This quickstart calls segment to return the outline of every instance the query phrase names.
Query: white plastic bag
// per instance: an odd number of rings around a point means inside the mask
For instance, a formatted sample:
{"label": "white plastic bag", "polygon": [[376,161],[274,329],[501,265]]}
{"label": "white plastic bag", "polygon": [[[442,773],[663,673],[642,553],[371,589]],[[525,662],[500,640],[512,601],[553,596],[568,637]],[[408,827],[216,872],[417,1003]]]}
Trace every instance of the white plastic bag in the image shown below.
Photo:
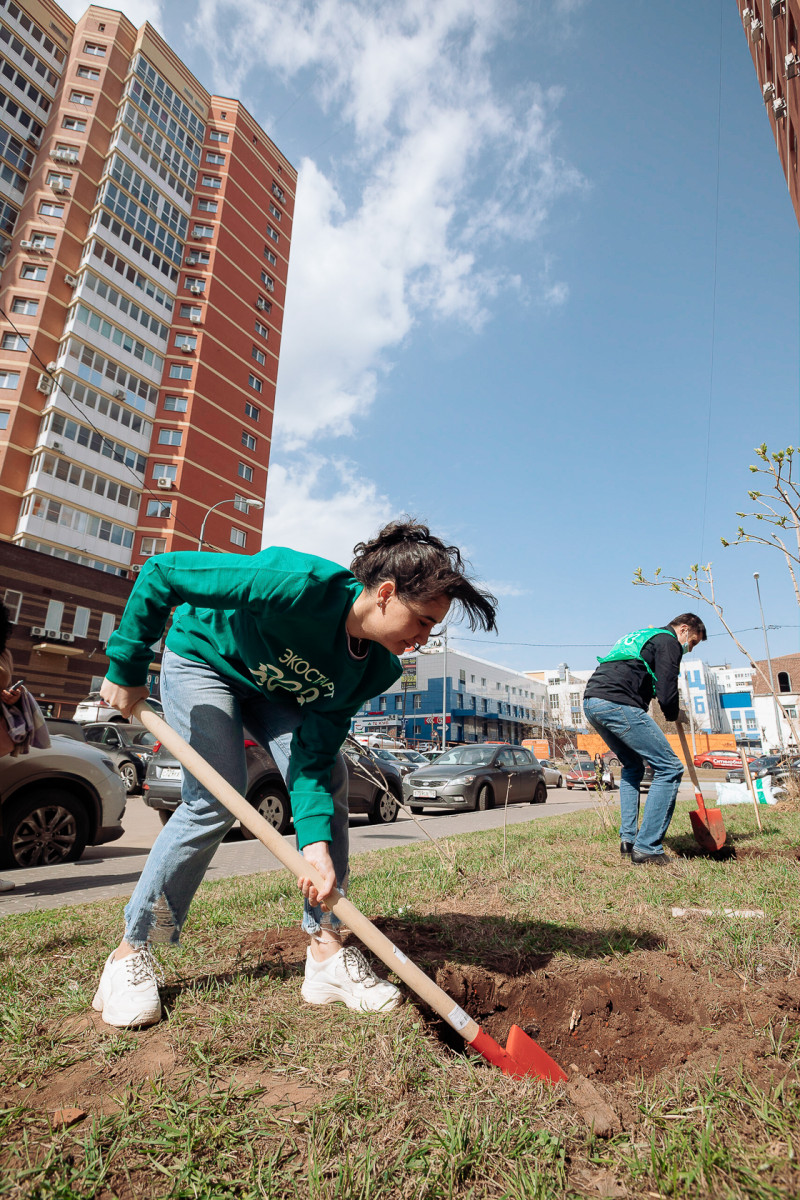
{"label": "white plastic bag", "polygon": [[[752,804],[752,799],[749,788],[745,782],[727,782],[714,784],[717,794],[717,802],[718,806],[733,804]],[[777,803],[776,792],[781,789],[771,789],[771,776],[767,775],[761,778],[754,779],[753,782],[759,804],[773,805]]]}

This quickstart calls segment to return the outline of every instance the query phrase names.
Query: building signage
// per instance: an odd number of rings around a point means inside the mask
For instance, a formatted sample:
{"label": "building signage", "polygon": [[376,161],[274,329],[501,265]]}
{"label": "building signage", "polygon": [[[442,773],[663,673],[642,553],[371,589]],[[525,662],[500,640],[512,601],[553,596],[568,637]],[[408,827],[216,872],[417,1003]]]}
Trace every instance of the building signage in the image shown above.
{"label": "building signage", "polygon": [[402,676],[400,682],[400,687],[404,690],[417,688],[417,667],[416,656],[410,656],[401,658],[402,670]]}
{"label": "building signage", "polygon": [[[425,716],[425,723],[431,725],[437,724],[442,725],[442,715]],[[446,717],[446,724],[451,724],[451,717],[448,713]]]}

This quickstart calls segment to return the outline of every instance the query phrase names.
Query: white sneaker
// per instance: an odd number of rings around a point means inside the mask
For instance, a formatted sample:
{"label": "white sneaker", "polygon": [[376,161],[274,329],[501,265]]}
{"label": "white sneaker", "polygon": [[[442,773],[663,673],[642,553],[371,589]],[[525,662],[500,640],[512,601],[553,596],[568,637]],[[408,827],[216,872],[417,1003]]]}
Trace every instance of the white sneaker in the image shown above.
{"label": "white sneaker", "polygon": [[157,965],[149,950],[140,949],[130,955],[115,961],[113,951],[105,964],[97,990],[92,1002],[92,1008],[101,1013],[104,1023],[121,1028],[154,1024],[161,1019],[162,1012],[157,983],[164,982]]}
{"label": "white sneaker", "polygon": [[361,952],[355,947],[346,946],[323,962],[317,962],[312,956],[310,946],[307,951],[304,981],[300,991],[305,1001],[312,1004],[326,1004],[337,1001],[343,1001],[349,1008],[362,1011],[388,1011],[395,1008],[401,1001],[401,993],[397,987],[376,975]]}

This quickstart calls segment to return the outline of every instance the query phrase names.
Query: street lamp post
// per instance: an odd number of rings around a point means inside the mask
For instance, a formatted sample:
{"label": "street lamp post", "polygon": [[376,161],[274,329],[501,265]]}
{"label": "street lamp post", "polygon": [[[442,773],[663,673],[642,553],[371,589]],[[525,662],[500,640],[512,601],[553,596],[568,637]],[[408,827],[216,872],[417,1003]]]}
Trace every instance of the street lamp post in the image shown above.
{"label": "street lamp post", "polygon": [[782,752],[785,756],[785,747],[781,722],[781,716],[776,693],[771,659],[768,642],[766,625],[760,593],[759,578],[759,572],[754,572],[753,577],[755,581],[765,645],[765,649],[776,720],[779,741]]}
{"label": "street lamp post", "polygon": [[264,502],[256,499],[241,499],[238,497],[233,497],[219,502],[208,509],[205,514],[202,522],[198,542],[197,550],[202,552],[204,541],[204,535],[206,523],[209,516],[215,510],[223,505],[230,503],[238,504],[244,507],[246,513],[249,513],[250,508],[261,509],[264,507]]}

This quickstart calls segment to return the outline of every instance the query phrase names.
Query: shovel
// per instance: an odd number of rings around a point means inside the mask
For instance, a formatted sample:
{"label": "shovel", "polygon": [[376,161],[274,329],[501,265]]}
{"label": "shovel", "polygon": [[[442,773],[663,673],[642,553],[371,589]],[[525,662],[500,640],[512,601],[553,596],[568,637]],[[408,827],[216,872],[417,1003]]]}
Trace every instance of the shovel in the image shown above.
{"label": "shovel", "polygon": [[[516,1024],[510,1029],[505,1050],[488,1034],[348,900],[335,889],[324,903],[351,930],[398,976],[461,1036],[465,1042],[505,1074],[517,1077],[532,1075],[553,1083],[567,1079],[566,1072]],[[297,877],[311,878],[319,886],[321,880],[316,870],[293,846],[289,845],[270,823],[259,813],[175,731],[142,700],[133,705],[132,713],[175,757],[208,790],[285,866]]]}
{"label": "shovel", "polygon": [[683,726],[680,722],[676,722],[676,727],[684,757],[694,787],[697,809],[689,812],[695,839],[704,850],[712,853],[721,849],[726,840],[726,833],[720,808],[706,808],[698,780],[693,759],[689,751]]}

